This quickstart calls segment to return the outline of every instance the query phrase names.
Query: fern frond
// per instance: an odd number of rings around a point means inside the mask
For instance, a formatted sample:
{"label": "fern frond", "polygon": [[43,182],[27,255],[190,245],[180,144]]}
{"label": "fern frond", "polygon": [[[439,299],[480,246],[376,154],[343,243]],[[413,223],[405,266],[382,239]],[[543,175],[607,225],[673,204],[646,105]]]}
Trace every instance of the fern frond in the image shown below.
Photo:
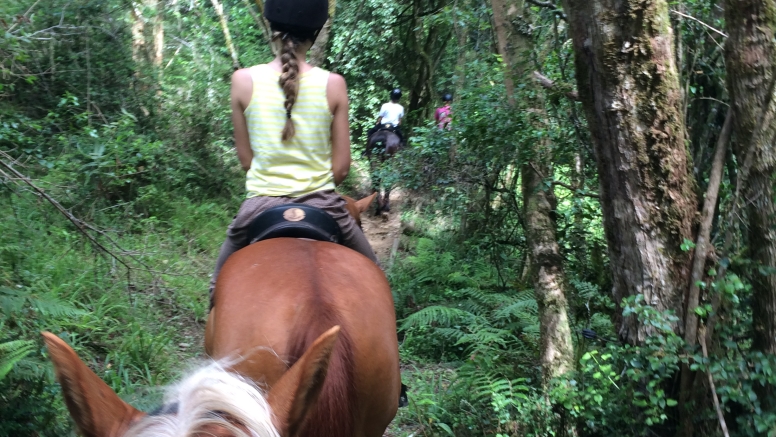
{"label": "fern frond", "polygon": [[37,311],[43,315],[59,318],[66,318],[78,316],[86,314],[86,312],[75,307],[68,303],[51,296],[44,296],[30,295],[28,298],[29,304]]}
{"label": "fern frond", "polygon": [[459,338],[457,344],[492,345],[498,345],[506,348],[508,340],[514,339],[510,331],[501,329],[493,328],[489,326],[480,326],[472,328],[470,333],[466,333]]}
{"label": "fern frond", "polygon": [[14,365],[31,353],[35,349],[35,344],[33,341],[25,340],[16,340],[3,343],[0,343],[0,381],[13,369]]}
{"label": "fern frond", "polygon": [[573,279],[569,281],[576,290],[579,297],[585,300],[590,300],[600,295],[600,291],[598,287],[591,283],[585,281],[573,280]]}
{"label": "fern frond", "polygon": [[471,323],[478,318],[477,316],[465,310],[438,305],[427,307],[405,318],[400,329],[405,330],[412,327],[436,325],[443,327],[449,327],[453,325],[462,325]]}
{"label": "fern frond", "polygon": [[493,316],[498,320],[510,319],[511,318],[521,320],[527,319],[534,320],[537,318],[538,312],[538,307],[536,301],[532,292],[522,292],[515,296],[513,302],[494,311]]}
{"label": "fern frond", "polygon": [[22,310],[26,302],[26,293],[21,292],[21,291],[6,287],[0,287],[0,314],[5,314],[7,317]]}

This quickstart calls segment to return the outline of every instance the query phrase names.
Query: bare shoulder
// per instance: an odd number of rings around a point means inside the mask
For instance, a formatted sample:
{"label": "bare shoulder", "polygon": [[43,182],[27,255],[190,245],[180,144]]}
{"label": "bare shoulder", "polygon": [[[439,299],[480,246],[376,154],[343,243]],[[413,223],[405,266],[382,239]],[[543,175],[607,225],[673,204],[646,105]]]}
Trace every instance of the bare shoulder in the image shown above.
{"label": "bare shoulder", "polygon": [[329,76],[327,86],[327,91],[334,93],[343,93],[347,96],[347,85],[344,77],[338,74],[334,73],[330,73]]}
{"label": "bare shoulder", "polygon": [[233,72],[231,80],[233,86],[241,85],[246,84],[252,84],[251,74],[249,68],[242,68],[244,69],[239,69]]}

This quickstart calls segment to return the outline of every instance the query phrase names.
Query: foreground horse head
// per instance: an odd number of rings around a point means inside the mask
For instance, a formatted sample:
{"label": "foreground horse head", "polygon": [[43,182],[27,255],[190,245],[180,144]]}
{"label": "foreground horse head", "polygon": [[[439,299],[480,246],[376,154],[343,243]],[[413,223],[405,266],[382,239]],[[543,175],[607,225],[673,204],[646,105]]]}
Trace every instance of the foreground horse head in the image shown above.
{"label": "foreground horse head", "polygon": [[148,436],[205,437],[292,437],[297,435],[322,389],[332,351],[338,337],[339,327],[334,327],[320,336],[305,353],[274,385],[266,396],[253,382],[215,363],[196,372],[178,385],[168,394],[167,407],[159,414],[146,415],[123,401],[92,371],[83,363],[70,346],[53,334],[44,331],[43,336],[54,366],[57,378],[61,385],[66,404],[81,434],[87,437],[139,437]]}

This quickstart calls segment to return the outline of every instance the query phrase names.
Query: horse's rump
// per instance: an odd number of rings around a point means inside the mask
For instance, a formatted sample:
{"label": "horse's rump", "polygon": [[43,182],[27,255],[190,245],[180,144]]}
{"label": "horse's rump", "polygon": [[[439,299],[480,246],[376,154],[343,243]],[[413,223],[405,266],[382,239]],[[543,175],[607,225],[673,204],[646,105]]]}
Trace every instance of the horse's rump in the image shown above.
{"label": "horse's rump", "polygon": [[390,289],[383,273],[371,260],[350,249],[330,243],[278,238],[257,243],[237,252],[228,260],[219,276],[214,298],[215,305],[208,323],[208,353],[216,359],[236,353],[247,355],[257,347],[274,350],[279,358],[267,357],[260,359],[251,371],[251,377],[271,386],[283,372],[282,364],[291,365],[318,336],[333,326],[340,325],[341,331],[330,360],[329,370],[315,410],[309,414],[302,436],[379,436],[396,413],[400,386],[398,367],[398,348],[395,331],[395,316]]}
{"label": "horse's rump", "polygon": [[394,155],[399,149],[401,144],[398,135],[392,131],[383,129],[376,132],[370,137],[367,150],[367,155],[370,156],[374,149],[378,149],[378,144],[383,145],[381,148],[380,153],[388,157]]}

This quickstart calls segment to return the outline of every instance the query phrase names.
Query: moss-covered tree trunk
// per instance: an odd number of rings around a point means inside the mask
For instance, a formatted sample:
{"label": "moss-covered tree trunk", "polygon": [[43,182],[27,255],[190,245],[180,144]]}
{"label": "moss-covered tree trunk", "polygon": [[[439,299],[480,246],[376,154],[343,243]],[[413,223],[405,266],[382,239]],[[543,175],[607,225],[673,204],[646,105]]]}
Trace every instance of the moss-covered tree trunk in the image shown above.
{"label": "moss-covered tree trunk", "polygon": [[772,142],[776,136],[776,117],[766,117],[766,113],[776,111],[773,82],[776,63],[776,45],[774,39],[776,24],[776,0],[727,0],[725,6],[725,17],[729,36],[725,49],[728,85],[732,100],[734,115],[734,151],[740,166],[744,165],[749,153],[751,165],[743,185],[743,200],[747,206],[749,255],[758,265],[760,273],[752,276],[754,302],[753,308],[754,347],[766,353],[776,354],[776,274],[776,208],[774,204],[773,176],[776,165],[776,151]]}
{"label": "moss-covered tree trunk", "polygon": [[565,280],[562,267],[563,261],[556,235],[555,223],[552,219],[557,202],[551,185],[545,184],[545,178],[552,172],[549,164],[551,156],[537,141],[532,160],[522,166],[522,187],[524,204],[526,233],[531,259],[531,274],[540,319],[541,361],[545,381],[559,376],[573,369],[573,345],[567,310],[567,301],[565,291]]}
{"label": "moss-covered tree trunk", "polygon": [[[690,253],[679,249],[684,239],[693,240],[692,230],[697,206],[684,138],[684,130],[678,74],[673,53],[673,39],[666,0],[623,1],[617,0],[564,0],[574,50],[579,94],[593,138],[600,182],[600,195],[613,279],[613,297],[618,303],[625,297],[642,294],[648,303],[660,310],[672,310],[681,316],[690,270]],[[621,337],[635,344],[643,342],[650,330],[631,317],[619,322]]]}
{"label": "moss-covered tree trunk", "polygon": [[[525,219],[525,229],[531,261],[530,273],[539,312],[540,330],[540,357],[545,383],[573,369],[573,345],[568,316],[562,257],[556,234],[556,224],[553,218],[557,204],[552,186],[545,183],[547,179],[552,177],[552,148],[549,141],[534,141],[530,150],[523,154],[524,163],[520,166]],[[511,22],[523,8],[522,1],[491,0],[498,42],[497,48],[504,64],[504,77],[508,100],[511,105],[517,105],[514,82],[522,83],[527,87],[535,87],[534,81],[528,76],[526,67],[533,45],[531,40],[514,29]],[[534,106],[534,113],[544,114],[542,98],[531,98],[531,102],[521,98],[520,105]],[[544,120],[537,120],[538,125]]]}

